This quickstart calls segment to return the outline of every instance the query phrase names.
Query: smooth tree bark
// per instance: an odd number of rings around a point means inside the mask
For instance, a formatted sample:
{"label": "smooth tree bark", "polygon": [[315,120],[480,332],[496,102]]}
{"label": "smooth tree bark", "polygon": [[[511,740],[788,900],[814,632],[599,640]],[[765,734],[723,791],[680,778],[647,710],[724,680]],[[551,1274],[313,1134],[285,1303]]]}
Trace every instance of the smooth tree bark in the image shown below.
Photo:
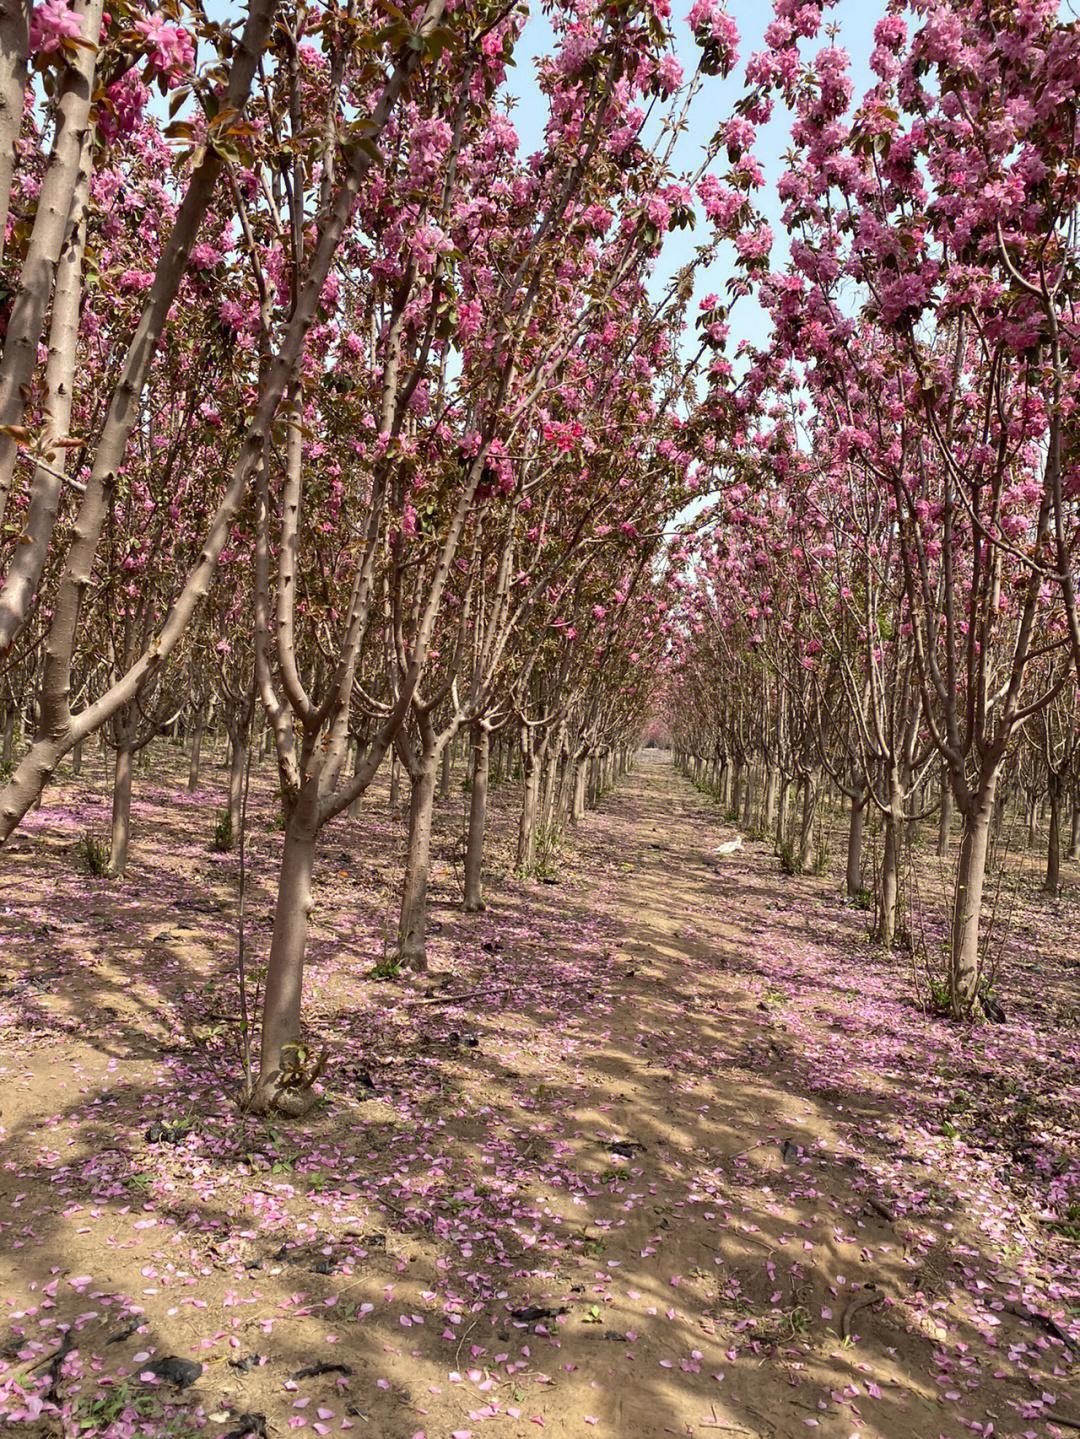
{"label": "smooth tree bark", "polygon": [[753,814],[756,801],[755,788],[755,777],[754,770],[751,765],[747,771],[743,799],[741,818],[741,825],[743,829],[748,830],[752,829]]}
{"label": "smooth tree bark", "polygon": [[[1057,893],[1061,883],[1063,804],[1070,791],[1080,745],[1080,733],[1077,729],[1073,696],[1068,691],[1054,697],[1038,715],[1034,716],[1025,733],[1030,760],[1044,775],[1048,817],[1047,859],[1044,889],[1051,894]],[[1073,813],[1075,821],[1076,807],[1074,802]]]}
{"label": "smooth tree bark", "polygon": [[[540,783],[540,764],[536,752],[534,726],[527,724],[522,729],[521,746],[522,784],[523,790],[516,858],[518,871],[527,875],[534,869],[536,862]],[[583,764],[575,770],[574,789],[574,804],[576,808],[579,790],[583,791],[587,773]],[[584,801],[582,794],[582,814]]]}
{"label": "smooth tree bark", "polygon": [[772,835],[775,826],[779,783],[779,774],[775,765],[767,765],[762,827],[765,834]]}
{"label": "smooth tree bark", "polygon": [[200,704],[194,711],[190,740],[190,756],[187,788],[189,792],[194,793],[200,788],[202,749],[208,709],[207,704]]}
{"label": "smooth tree bark", "polygon": [[244,776],[247,759],[249,739],[249,730],[247,725],[241,723],[228,730],[229,748],[228,802],[227,807],[229,819],[230,832],[235,836],[239,833],[241,821]]}
{"label": "smooth tree bark", "polygon": [[16,159],[16,146],[22,122],[27,73],[31,0],[0,0],[0,262],[3,258]]}
{"label": "smooth tree bark", "polygon": [[883,813],[884,836],[882,854],[880,912],[877,938],[882,945],[890,948],[896,936],[901,843],[901,837],[904,820],[903,793],[899,775],[893,765],[888,778],[888,803]]}
{"label": "smooth tree bark", "polygon": [[[53,143],[38,195],[34,218],[6,330],[0,369],[0,524],[4,520],[11,493],[20,438],[12,429],[23,423],[46,319],[53,296],[56,271],[66,237],[85,152],[89,152],[92,100],[103,0],[83,0],[72,8],[80,18],[82,37],[90,43],[76,47],[75,54],[67,57],[55,110]],[[11,642],[0,633],[0,652]]]}
{"label": "smooth tree bark", "polygon": [[88,135],[83,145],[66,230],[56,268],[45,375],[45,397],[41,412],[39,443],[42,460],[35,465],[20,536],[0,589],[0,651],[14,642],[38,589],[63,496],[65,484],[65,441],[69,439],[76,372],[76,353],[89,206],[92,146]]}
{"label": "smooth tree bark", "polygon": [[542,832],[551,834],[556,822],[556,809],[559,791],[560,771],[566,740],[565,723],[561,723],[557,730],[549,730],[545,737],[543,771],[541,790],[539,823]]}
{"label": "smooth tree bark", "polygon": [[471,773],[468,829],[464,876],[464,910],[470,913],[481,912],[485,907],[483,897],[482,876],[490,759],[490,722],[484,719],[473,720],[470,728],[471,750]]}
{"label": "smooth tree bark", "polygon": [[870,797],[868,787],[864,786],[860,789],[854,789],[849,799],[849,820],[845,875],[845,890],[848,898],[855,898],[863,888],[863,846],[866,818]]}
{"label": "smooth tree bark", "polygon": [[[81,598],[91,578],[90,573],[108,510],[108,499],[138,417],[143,393],[157,347],[189,261],[190,254],[226,159],[214,146],[205,146],[178,209],[172,231],[165,240],[135,333],[124,357],[94,454],[49,631],[47,655],[53,671],[50,721],[55,728],[67,713],[70,663]],[[268,41],[277,0],[251,0],[247,20],[236,48],[221,105],[238,113],[244,109],[257,66]],[[0,654],[8,647],[24,621],[34,590],[26,581],[33,556],[29,551],[0,586]],[[31,486],[29,509],[41,519],[38,530],[28,537],[36,552],[50,541],[56,513]],[[0,435],[0,521],[9,492],[14,453]],[[35,484],[56,483],[40,465],[35,472]],[[71,162],[71,187],[73,192],[78,170],[77,159]],[[0,378],[0,415],[5,414],[3,382]],[[64,208],[65,229],[70,209],[70,197]],[[100,25],[101,5],[95,0]]]}
{"label": "smooth tree bark", "polygon": [[[590,752],[586,748],[578,751],[573,760],[573,786],[571,800],[571,821],[576,823],[585,818],[587,807],[587,788]],[[535,781],[535,775],[530,777]]]}
{"label": "smooth tree bark", "polygon": [[443,694],[427,702],[415,700],[411,706],[416,728],[415,743],[404,726],[396,733],[395,742],[410,779],[410,797],[405,865],[396,944],[392,956],[403,967],[419,971],[426,970],[427,902],[429,884],[432,820],[440,770],[444,757],[461,724],[461,714],[455,705],[444,728],[438,730],[433,714],[447,697]]}
{"label": "smooth tree bark", "polygon": [[782,852],[787,842],[790,808],[790,793],[791,781],[787,773],[782,773],[780,779],[776,816],[774,843],[777,854]]}
{"label": "smooth tree bark", "polygon": [[147,714],[137,701],[123,706],[111,719],[111,743],[114,750],[114,768],[108,875],[114,878],[122,877],[127,869],[131,836],[131,806],[135,757],[144,751],[159,734],[165,719],[165,702],[163,698],[158,707]]}
{"label": "smooth tree bark", "polygon": [[15,742],[18,719],[18,713],[16,705],[12,704],[6,709],[3,728],[2,743],[0,747],[0,761],[6,769],[10,767],[14,758]]}
{"label": "smooth tree bark", "polygon": [[957,1013],[969,1013],[975,1003],[981,974],[980,951],[980,932],[983,890],[998,774],[998,770],[990,770],[968,805],[959,852],[952,915],[950,987],[953,1006]]}
{"label": "smooth tree bark", "polygon": [[125,735],[116,739],[108,874],[113,877],[122,876],[126,869],[130,839],[130,821],[134,752],[133,746]]}
{"label": "smooth tree bark", "polygon": [[802,797],[798,850],[798,864],[800,871],[805,872],[812,866],[814,831],[817,814],[818,796],[818,776],[816,770],[810,768],[800,778]]}
{"label": "smooth tree bark", "polygon": [[393,957],[404,967],[420,971],[427,969],[426,935],[432,820],[437,778],[437,765],[421,762],[420,766],[410,773],[410,796],[406,860],[399,917],[398,938]]}
{"label": "smooth tree bark", "polygon": [[1060,841],[1062,783],[1060,775],[1050,772],[1048,776],[1049,827],[1047,854],[1047,864],[1044,888],[1048,894],[1056,894],[1060,887],[1061,846]]}
{"label": "smooth tree bark", "polygon": [[741,810],[744,770],[744,760],[740,754],[736,754],[731,769],[731,785],[729,798],[727,805],[728,812],[738,818]]}
{"label": "smooth tree bark", "polygon": [[305,951],[313,902],[312,880],[319,823],[316,786],[308,784],[301,787],[287,823],[277,891],[263,1005],[261,1062],[264,1094],[272,1083],[273,1104],[259,1104],[256,1091],[251,1097],[254,1108],[275,1107],[286,1113],[305,1114],[313,1102],[301,1051],[301,1009]]}
{"label": "smooth tree bark", "polygon": [[[234,838],[239,835],[241,825],[244,778],[256,707],[256,685],[253,662],[247,672],[227,672],[224,659],[219,670],[218,682],[223,720],[227,739],[228,789],[227,809],[230,833]],[[357,752],[356,769],[361,764],[361,754]]]}
{"label": "smooth tree bark", "polygon": [[941,778],[941,785],[937,847],[937,856],[943,858],[948,854],[950,845],[953,814],[954,808],[952,790],[947,773],[943,767]]}

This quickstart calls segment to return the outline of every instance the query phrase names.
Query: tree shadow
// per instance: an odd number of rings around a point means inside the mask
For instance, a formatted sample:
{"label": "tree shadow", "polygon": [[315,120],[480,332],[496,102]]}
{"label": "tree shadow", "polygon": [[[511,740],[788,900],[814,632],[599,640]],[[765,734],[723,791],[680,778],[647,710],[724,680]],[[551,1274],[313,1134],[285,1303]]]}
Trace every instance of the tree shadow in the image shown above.
{"label": "tree shadow", "polygon": [[[381,799],[327,838],[309,981],[312,1038],[333,1052],[328,1105],[303,1125],[245,1120],[232,1107],[238,1067],[213,1019],[234,1003],[228,921],[229,871],[201,860],[203,805],[141,817],[146,848],[125,886],[79,889],[70,917],[89,902],[112,923],[108,961],[61,974],[85,979],[64,1007],[17,995],[27,1018],[6,1099],[0,1232],[23,1245],[0,1262],[28,1342],[57,1346],[61,1323],[75,1325],[94,1384],[124,1379],[135,1340],[107,1343],[134,1304],[148,1314],[142,1348],[211,1359],[185,1407],[238,1413],[260,1404],[274,1426],[327,1409],[392,1437],[478,1425],[494,1405],[523,1433],[533,1414],[568,1435],[595,1416],[597,1433],[651,1435],[697,1428],[749,1434],[850,1433],[859,1423],[891,1436],[957,1433],[959,1423],[1045,1423],[1044,1391],[1066,1394],[1061,1339],[1005,1306],[1035,1293],[1007,1276],[1001,1244],[970,1219],[970,1173],[941,1167],[856,1063],[825,1063],[861,1010],[801,947],[835,942],[831,933],[767,907],[774,888],[748,857],[718,873],[701,855],[702,806],[667,770],[642,768],[577,829],[557,886],[497,879],[482,916],[455,912],[453,865],[436,866],[432,974],[427,991],[374,984],[364,977],[380,934],[376,897],[390,885],[403,827]],[[270,908],[274,832],[253,843],[250,900],[255,934]],[[493,863],[509,866],[515,795],[508,784],[492,799]],[[122,926],[175,929],[180,900],[192,938],[142,946]],[[20,907],[11,946],[33,966],[36,916],[37,902]],[[62,1104],[40,1081],[73,1062],[87,1091]],[[354,1374],[288,1378],[322,1356],[343,1360]],[[190,1121],[176,1145],[146,1141],[150,1123]],[[262,1351],[271,1362],[244,1376],[228,1369],[228,1355]],[[799,965],[789,994],[764,945]],[[459,805],[442,808],[440,845],[452,844]],[[30,1313],[56,1277],[55,1308]],[[807,992],[819,996],[821,1013],[795,1011]],[[153,1053],[163,1030],[175,1048],[160,1063]],[[895,1015],[875,1005],[882,1043]],[[24,1106],[17,1075],[37,1077]],[[268,824],[269,785],[255,812]],[[34,882],[56,879],[44,860]]]}

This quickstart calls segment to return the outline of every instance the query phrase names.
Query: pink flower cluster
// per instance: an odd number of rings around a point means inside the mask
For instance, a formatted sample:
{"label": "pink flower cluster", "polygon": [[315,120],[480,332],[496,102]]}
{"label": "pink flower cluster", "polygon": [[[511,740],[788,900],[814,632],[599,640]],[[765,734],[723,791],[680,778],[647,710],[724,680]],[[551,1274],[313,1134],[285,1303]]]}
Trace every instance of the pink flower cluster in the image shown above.
{"label": "pink flower cluster", "polygon": [[449,150],[453,135],[450,125],[440,118],[430,118],[418,122],[411,131],[409,160],[408,164],[410,179],[418,184],[431,180],[437,175]]}
{"label": "pink flower cluster", "polygon": [[733,18],[723,10],[717,0],[696,0],[687,17],[687,22],[701,45],[709,45],[717,53],[719,73],[726,74],[738,63],[738,28]]}
{"label": "pink flower cluster", "polygon": [[668,54],[663,55],[656,68],[656,86],[661,95],[668,96],[678,91],[682,83],[683,77],[683,67],[674,55]]}
{"label": "pink flower cluster", "polygon": [[31,17],[29,36],[29,49],[31,54],[48,54],[61,48],[66,40],[82,38],[81,19],[61,0],[45,0],[42,4],[35,7]]}
{"label": "pink flower cluster", "polygon": [[161,12],[157,10],[149,20],[136,21],[135,28],[145,40],[152,69],[174,84],[193,66],[195,55],[194,44],[188,32],[181,27],[167,22]]}
{"label": "pink flower cluster", "polygon": [[407,240],[407,245],[413,256],[420,274],[427,274],[431,272],[438,257],[449,252],[453,247],[452,241],[439,226],[427,224],[419,227]]}

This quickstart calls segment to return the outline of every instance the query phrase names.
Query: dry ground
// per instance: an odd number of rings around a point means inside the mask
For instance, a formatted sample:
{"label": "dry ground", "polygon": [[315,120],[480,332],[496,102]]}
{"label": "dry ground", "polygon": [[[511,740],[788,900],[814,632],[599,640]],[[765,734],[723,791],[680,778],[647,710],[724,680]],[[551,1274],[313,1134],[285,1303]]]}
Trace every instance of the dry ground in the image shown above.
{"label": "dry ground", "polygon": [[[302,1125],[260,1123],[236,1113],[235,856],[212,857],[206,845],[220,793],[185,794],[176,752],[163,745],[138,790],[131,874],[120,884],[89,877],[73,851],[82,830],[105,825],[102,770],[60,788],[3,857],[0,928],[0,1418],[18,1434],[231,1435],[257,1425],[396,1439],[501,1436],[801,1435],[895,1439],[1080,1433],[1080,1206],[1078,1035],[1074,900],[1031,901],[1014,915],[999,985],[1009,1022],[968,1032],[929,1017],[916,1005],[909,957],[870,950],[863,915],[839,904],[834,879],[784,878],[764,845],[717,862],[718,813],[665,763],[649,756],[578,830],[547,881],[517,882],[509,872],[515,792],[495,790],[489,909],[478,917],[458,912],[461,795],[440,806],[430,974],[418,986],[370,979],[391,915],[405,828],[380,791],[361,817],[330,831],[322,847],[308,995],[313,1036],[331,1055],[324,1105]],[[248,943],[256,966],[266,950],[277,832],[268,774],[253,787]],[[186,1389],[139,1378],[165,1356],[203,1366]]]}

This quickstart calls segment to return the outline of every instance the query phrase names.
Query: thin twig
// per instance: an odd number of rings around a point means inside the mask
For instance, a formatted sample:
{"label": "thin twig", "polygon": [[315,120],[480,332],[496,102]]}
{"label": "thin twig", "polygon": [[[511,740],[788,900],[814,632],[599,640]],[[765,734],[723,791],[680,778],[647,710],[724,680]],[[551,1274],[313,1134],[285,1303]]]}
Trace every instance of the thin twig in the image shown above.
{"label": "thin twig", "polygon": [[851,1335],[851,1325],[855,1317],[862,1309],[873,1306],[882,1300],[883,1295],[875,1290],[868,1290],[858,1294],[844,1312],[841,1322],[841,1338],[846,1341]]}
{"label": "thin twig", "polygon": [[418,997],[413,1001],[417,1004],[423,1004],[434,1005],[449,1004],[477,997],[498,994],[505,994],[509,986],[504,986],[492,988],[486,987],[451,995],[441,995]]}

